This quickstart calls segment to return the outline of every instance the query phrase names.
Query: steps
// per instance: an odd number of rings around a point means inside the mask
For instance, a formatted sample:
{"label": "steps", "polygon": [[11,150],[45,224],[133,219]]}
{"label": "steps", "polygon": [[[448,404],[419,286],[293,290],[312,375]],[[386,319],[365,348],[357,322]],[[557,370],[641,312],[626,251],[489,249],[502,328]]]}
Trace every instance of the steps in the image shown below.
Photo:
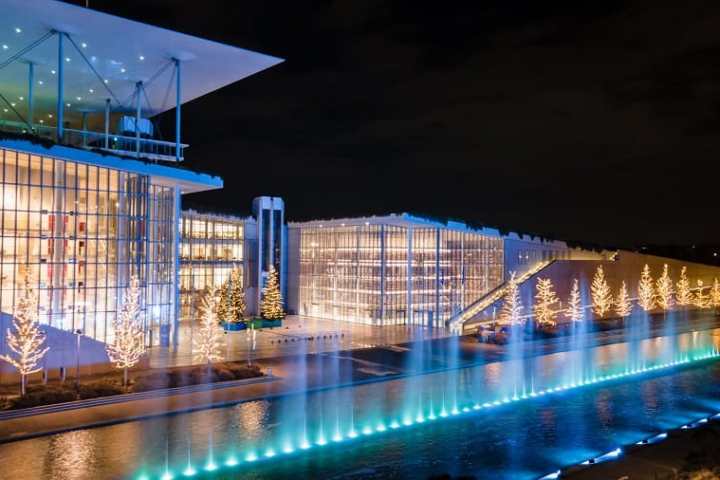
{"label": "steps", "polygon": [[[457,332],[462,333],[467,323],[498,301],[502,299],[505,295],[508,282],[505,282],[471,304],[448,321],[448,325],[451,330]],[[556,261],[550,260],[548,261],[540,262],[522,274],[516,277],[516,283],[520,285]]]}

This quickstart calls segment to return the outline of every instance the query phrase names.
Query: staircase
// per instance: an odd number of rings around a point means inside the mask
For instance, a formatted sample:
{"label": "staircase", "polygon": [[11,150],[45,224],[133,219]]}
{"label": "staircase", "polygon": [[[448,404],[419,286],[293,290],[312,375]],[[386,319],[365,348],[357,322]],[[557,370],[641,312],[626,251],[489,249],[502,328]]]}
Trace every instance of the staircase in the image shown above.
{"label": "staircase", "polygon": [[[452,331],[462,333],[466,324],[470,322],[473,318],[485,311],[485,310],[504,297],[509,282],[505,282],[489,292],[484,296],[475,301],[448,321],[448,326]],[[540,262],[520,275],[515,278],[518,285],[523,283],[556,261],[550,260],[548,261]]]}

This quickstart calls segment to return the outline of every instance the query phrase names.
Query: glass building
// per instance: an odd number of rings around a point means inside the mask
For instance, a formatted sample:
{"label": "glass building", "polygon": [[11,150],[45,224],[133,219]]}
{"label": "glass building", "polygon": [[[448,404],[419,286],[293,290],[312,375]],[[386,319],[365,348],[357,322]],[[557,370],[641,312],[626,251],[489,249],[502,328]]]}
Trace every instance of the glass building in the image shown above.
{"label": "glass building", "polygon": [[230,216],[197,212],[193,210],[182,211],[180,227],[180,275],[181,319],[191,318],[198,309],[200,296],[209,288],[219,288],[226,282],[235,268],[240,270],[244,288],[248,289],[255,285],[250,274],[252,268],[247,260],[251,258],[256,242],[256,221],[251,217],[243,218]]}
{"label": "glass building", "polygon": [[3,148],[0,143],[0,190],[2,195],[0,255],[0,307],[3,312],[11,312],[27,275],[32,279],[39,294],[39,314],[41,323],[69,331],[81,330],[83,334],[104,342],[113,341],[112,323],[122,302],[122,295],[131,275],[137,275],[144,288],[142,316],[150,344],[168,343],[175,317],[175,229],[180,190],[168,178],[135,171],[105,167],[101,161],[93,164],[71,160],[60,152],[33,153],[14,148]]}
{"label": "glass building", "polygon": [[347,321],[379,325],[414,324],[428,326],[443,326],[450,317],[503,281],[503,239],[496,231],[488,229],[474,230],[455,223],[444,224],[402,214],[382,217],[296,223],[289,224],[288,268],[290,272],[288,294],[290,310],[302,315],[330,318]]}
{"label": "glass building", "polygon": [[[140,312],[148,345],[173,345],[177,343],[181,275],[185,286],[195,289],[223,276],[223,268],[244,261],[244,231],[233,222],[205,222],[203,234],[189,221],[187,250],[180,250],[181,195],[223,187],[222,179],[180,167],[187,145],[181,142],[182,105],[199,97],[279,63],[281,59],[106,14],[63,2],[6,0],[0,20],[0,32],[12,32],[12,38],[4,40],[0,90],[6,106],[0,110],[0,252],[0,311],[11,315],[25,278],[31,278],[39,295],[39,321],[62,332],[78,332],[103,342],[113,342],[112,325],[122,304],[124,292],[132,275],[138,276],[142,291]],[[171,139],[160,138],[153,118],[166,111],[174,118],[175,128]],[[185,278],[180,272],[180,256],[198,264]],[[200,267],[199,262],[224,262],[225,267]]]}

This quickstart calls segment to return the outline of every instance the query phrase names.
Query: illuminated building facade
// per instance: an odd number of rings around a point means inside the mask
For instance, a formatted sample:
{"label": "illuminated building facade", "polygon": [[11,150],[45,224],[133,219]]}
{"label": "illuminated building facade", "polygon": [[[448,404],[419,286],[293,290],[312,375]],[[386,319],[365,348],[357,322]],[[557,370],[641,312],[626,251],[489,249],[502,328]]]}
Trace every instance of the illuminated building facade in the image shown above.
{"label": "illuminated building facade", "polygon": [[241,272],[242,283],[247,295],[246,303],[255,296],[247,293],[255,290],[256,282],[252,281],[254,264],[252,260],[257,238],[256,223],[252,217],[243,218],[217,214],[201,213],[192,210],[182,211],[180,230],[181,239],[180,248],[180,275],[181,319],[191,319],[198,310],[200,296],[209,288],[219,288],[226,282],[235,268]]}
{"label": "illuminated building facade", "polygon": [[[182,104],[282,62],[277,58],[124,19],[67,3],[50,0],[5,0],[0,20],[3,44],[0,89],[5,107],[0,109],[0,253],[0,311],[10,315],[26,276],[30,275],[39,294],[40,322],[64,332],[74,332],[105,342],[113,342],[112,324],[123,302],[122,295],[132,275],[138,276],[142,290],[140,318],[144,325],[147,345],[176,345],[180,307],[180,257],[181,195],[223,187],[223,179],[177,167],[187,146],[181,142]],[[244,232],[232,222],[206,224],[206,244],[192,237],[188,261],[244,262]],[[152,118],[170,110],[175,119],[174,138],[168,141],[157,137]],[[222,275],[214,270],[190,273],[188,283],[194,286]]]}
{"label": "illuminated building facade", "polygon": [[377,325],[414,324],[428,326],[443,326],[450,316],[503,282],[503,239],[496,231],[489,229],[474,230],[457,223],[444,224],[404,214],[379,217],[297,223],[289,224],[289,309],[300,314]]}

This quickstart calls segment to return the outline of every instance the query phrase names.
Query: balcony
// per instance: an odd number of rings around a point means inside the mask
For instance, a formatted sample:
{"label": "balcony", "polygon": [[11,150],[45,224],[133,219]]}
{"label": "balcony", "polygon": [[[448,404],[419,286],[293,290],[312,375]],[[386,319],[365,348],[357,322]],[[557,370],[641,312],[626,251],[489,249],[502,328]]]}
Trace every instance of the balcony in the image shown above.
{"label": "balcony", "polygon": [[[145,159],[153,161],[182,161],[184,157],[184,149],[189,145],[181,143],[179,153],[175,142],[164,141],[150,138],[118,135],[101,132],[64,128],[61,144],[89,150],[99,150],[115,155]],[[0,120],[0,130],[13,133],[28,134],[28,126],[21,122],[6,120]],[[39,124],[33,126],[35,136],[52,141],[56,141],[56,128]]]}

